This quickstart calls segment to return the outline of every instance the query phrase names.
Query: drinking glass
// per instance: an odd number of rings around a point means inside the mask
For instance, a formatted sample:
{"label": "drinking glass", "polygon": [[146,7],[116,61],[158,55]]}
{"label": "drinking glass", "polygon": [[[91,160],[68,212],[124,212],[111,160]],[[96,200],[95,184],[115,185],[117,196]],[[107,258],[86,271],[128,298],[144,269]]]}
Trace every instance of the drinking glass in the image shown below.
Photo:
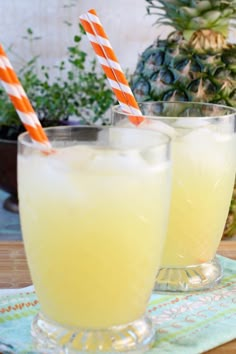
{"label": "drinking glass", "polygon": [[[190,291],[208,289],[214,287],[220,280],[222,276],[222,269],[216,256],[216,252],[222,236],[230,204],[235,179],[236,161],[236,110],[229,107],[214,104],[183,102],[145,102],[140,104],[140,108],[145,118],[144,122],[139,125],[139,129],[152,129],[166,132],[173,137],[172,149],[173,155],[173,182],[169,222],[167,236],[160,271],[156,279],[155,290],[174,291]],[[118,107],[113,108],[113,124],[119,126],[131,126],[129,114],[122,113]]]}
{"label": "drinking glass", "polygon": [[143,131],[132,129],[115,127],[50,127],[46,132],[54,149],[53,153],[45,153],[32,144],[27,132],[20,136],[18,142],[18,176],[20,216],[26,253],[32,278],[41,308],[32,325],[32,333],[37,349],[68,353],[87,352],[125,352],[148,349],[155,338],[155,333],[150,320],[145,313],[146,307],[154,285],[156,274],[159,268],[166,233],[170,192],[171,165],[170,160],[170,139],[165,135],[151,130]]}

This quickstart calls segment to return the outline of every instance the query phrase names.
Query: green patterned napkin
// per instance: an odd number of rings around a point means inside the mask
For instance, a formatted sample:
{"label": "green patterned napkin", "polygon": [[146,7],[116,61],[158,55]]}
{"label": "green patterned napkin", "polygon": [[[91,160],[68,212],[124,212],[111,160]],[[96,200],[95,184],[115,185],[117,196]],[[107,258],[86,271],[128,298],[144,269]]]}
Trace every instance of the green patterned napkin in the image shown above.
{"label": "green patterned napkin", "polygon": [[[153,294],[149,303],[148,312],[152,319],[157,330],[157,339],[154,346],[148,353],[155,354],[198,354],[213,348],[236,338],[236,262],[223,257],[218,257],[224,269],[224,277],[221,283],[215,290],[198,293],[190,293],[170,295],[168,294]],[[14,353],[25,353],[30,354],[37,353],[33,349],[30,333],[30,326],[33,317],[39,309],[39,305],[35,294],[32,287],[24,289],[12,291],[6,290],[0,291],[0,353],[9,354]]]}

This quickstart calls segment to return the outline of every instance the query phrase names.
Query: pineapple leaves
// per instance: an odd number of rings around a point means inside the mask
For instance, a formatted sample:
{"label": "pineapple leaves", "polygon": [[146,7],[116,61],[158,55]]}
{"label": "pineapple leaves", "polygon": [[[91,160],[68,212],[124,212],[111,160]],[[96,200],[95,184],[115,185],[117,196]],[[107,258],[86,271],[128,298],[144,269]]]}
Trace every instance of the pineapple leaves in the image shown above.
{"label": "pineapple leaves", "polygon": [[150,15],[155,15],[159,17],[155,24],[167,24],[182,32],[191,30],[194,31],[204,29],[208,29],[220,32],[226,37],[228,33],[229,23],[231,19],[236,19],[236,0],[146,0],[147,4],[147,13]]}

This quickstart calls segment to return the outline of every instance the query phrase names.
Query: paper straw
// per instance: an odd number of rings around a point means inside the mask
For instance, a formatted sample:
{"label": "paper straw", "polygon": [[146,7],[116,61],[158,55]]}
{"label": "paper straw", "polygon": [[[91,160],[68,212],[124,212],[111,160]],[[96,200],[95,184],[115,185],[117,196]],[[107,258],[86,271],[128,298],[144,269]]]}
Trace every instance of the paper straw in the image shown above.
{"label": "paper straw", "polygon": [[150,120],[143,116],[136,100],[131,90],[113,49],[110,43],[107,35],[99,19],[95,10],[91,8],[87,13],[80,15],[80,21],[85,31],[99,61],[107,77],[113,91],[120,105],[123,112],[128,114],[128,119],[135,125],[145,124],[145,128],[158,130],[172,137],[175,137],[177,133],[175,129],[161,121],[150,119]]}
{"label": "paper straw", "polygon": [[137,125],[144,121],[144,117],[143,117],[136,100],[130,88],[126,78],[123,72],[113,49],[110,43],[107,35],[99,19],[95,10],[91,8],[87,13],[80,15],[80,21],[86,33],[98,59],[107,77],[113,91],[123,111],[131,114],[129,118],[131,122]]}
{"label": "paper straw", "polygon": [[22,122],[29,134],[33,142],[38,145],[40,149],[50,148],[50,144],[46,135],[34,110],[14,70],[2,46],[0,44],[0,79],[4,88],[17,112]]}

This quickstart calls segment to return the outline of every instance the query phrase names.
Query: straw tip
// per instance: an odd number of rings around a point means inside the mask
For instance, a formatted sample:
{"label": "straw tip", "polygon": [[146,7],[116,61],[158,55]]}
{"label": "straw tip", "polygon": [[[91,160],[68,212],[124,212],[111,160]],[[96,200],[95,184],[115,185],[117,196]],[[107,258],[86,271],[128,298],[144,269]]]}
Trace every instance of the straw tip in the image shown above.
{"label": "straw tip", "polygon": [[0,55],[4,55],[5,57],[5,52],[2,45],[0,43]]}
{"label": "straw tip", "polygon": [[97,13],[95,9],[91,9],[87,11],[92,14],[97,15]]}
{"label": "straw tip", "polygon": [[97,16],[97,13],[95,9],[91,9],[87,11],[87,12],[80,15],[79,18],[83,20],[84,19],[85,19],[88,14],[92,14],[96,16]]}

